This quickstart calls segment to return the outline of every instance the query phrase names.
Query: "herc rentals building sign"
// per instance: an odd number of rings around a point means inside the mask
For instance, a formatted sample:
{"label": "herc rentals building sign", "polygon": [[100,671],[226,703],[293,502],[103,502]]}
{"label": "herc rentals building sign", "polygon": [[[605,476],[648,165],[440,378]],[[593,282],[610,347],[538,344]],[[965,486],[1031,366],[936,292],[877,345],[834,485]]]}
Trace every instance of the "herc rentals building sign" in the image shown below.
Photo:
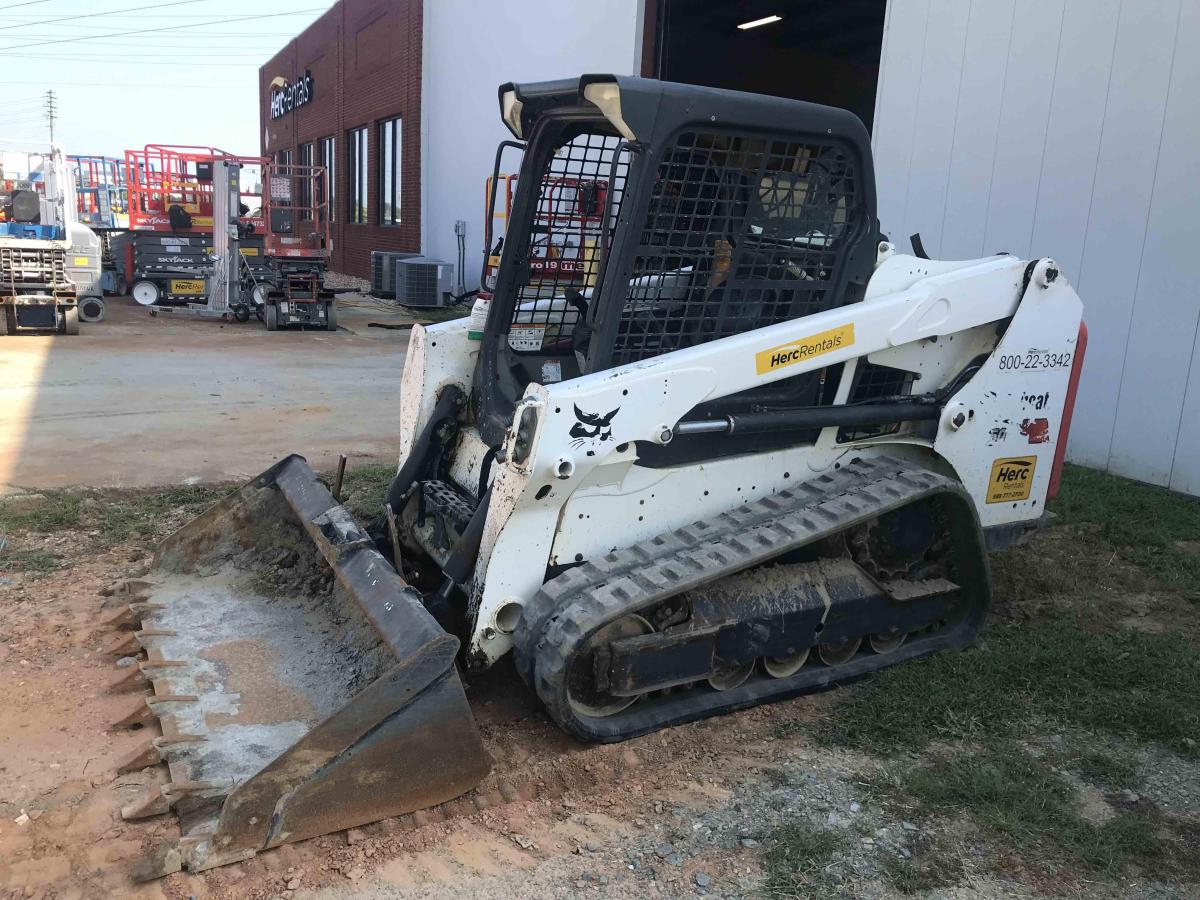
{"label": "herc rentals building sign", "polygon": [[277,77],[270,83],[270,114],[272,119],[276,119],[312,101],[314,97],[314,82],[310,72],[306,71],[302,77],[293,82],[288,82],[284,77]]}

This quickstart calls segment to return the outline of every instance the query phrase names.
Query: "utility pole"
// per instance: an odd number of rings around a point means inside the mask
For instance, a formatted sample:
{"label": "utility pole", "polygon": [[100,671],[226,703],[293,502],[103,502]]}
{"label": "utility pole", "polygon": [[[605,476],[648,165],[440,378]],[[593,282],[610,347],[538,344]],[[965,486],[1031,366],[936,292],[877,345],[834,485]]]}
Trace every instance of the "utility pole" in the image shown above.
{"label": "utility pole", "polygon": [[51,89],[46,91],[45,98],[45,115],[49,124],[50,136],[50,143],[54,144],[54,127],[57,116],[56,93]]}

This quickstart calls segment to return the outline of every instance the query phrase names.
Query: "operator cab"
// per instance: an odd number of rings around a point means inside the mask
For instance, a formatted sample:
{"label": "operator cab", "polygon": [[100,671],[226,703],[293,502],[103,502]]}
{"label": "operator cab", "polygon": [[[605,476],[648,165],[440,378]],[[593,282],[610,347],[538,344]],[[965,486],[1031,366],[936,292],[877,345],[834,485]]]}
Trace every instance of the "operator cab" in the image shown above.
{"label": "operator cab", "polygon": [[[860,300],[873,269],[878,232],[869,138],[861,122],[849,112],[802,102],[638,78],[592,74],[568,81],[503,85],[499,91],[502,118],[524,150],[476,373],[473,399],[479,431],[488,445],[497,446],[511,423],[515,405],[530,383],[552,383],[646,359]],[[836,381],[815,372],[762,387],[694,411],[692,417],[735,409],[802,406],[831,401]],[[736,450],[736,443],[726,440],[723,453]]]}

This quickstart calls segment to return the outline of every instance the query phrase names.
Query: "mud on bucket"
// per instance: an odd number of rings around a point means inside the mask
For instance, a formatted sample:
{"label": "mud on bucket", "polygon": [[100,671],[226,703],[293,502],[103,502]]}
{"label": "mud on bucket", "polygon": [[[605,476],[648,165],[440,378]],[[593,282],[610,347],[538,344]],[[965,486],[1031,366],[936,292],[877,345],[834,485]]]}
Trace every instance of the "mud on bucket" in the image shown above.
{"label": "mud on bucket", "polygon": [[115,644],[115,652],[145,651],[145,658],[120,687],[149,690],[121,725],[160,723],[161,733],[123,761],[123,772],[165,760],[170,780],[122,811],[128,819],[176,810],[182,835],[178,848],[166,847],[137,867],[136,879],[160,877],[183,866],[193,872],[251,857],[259,850],[425,808],[459,796],[479,783],[491,768],[453,663],[460,642],[435,624],[416,590],[408,586],[300,456],[292,455],[278,463],[162,542],[147,578],[129,585],[131,604],[112,619],[139,628]]}

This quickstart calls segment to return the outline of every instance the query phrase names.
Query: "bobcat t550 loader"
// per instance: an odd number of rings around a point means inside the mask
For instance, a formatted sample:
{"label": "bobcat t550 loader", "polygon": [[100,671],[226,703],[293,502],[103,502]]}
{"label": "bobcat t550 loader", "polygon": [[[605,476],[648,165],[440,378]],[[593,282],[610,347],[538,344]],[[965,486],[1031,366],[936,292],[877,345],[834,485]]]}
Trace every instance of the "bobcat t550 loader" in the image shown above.
{"label": "bobcat t550 loader", "polygon": [[[136,689],[128,722],[161,722],[162,728],[126,765],[165,761],[170,779],[126,812],[130,817],[176,809],[183,840],[148,862],[144,876],[244,859],[265,848],[442,802],[472,789],[490,768],[459,677],[479,678],[507,653],[556,723],[584,741],[608,741],[833,686],[974,639],[992,595],[987,553],[1037,526],[1059,475],[1085,339],[1079,298],[1051,259],[938,261],[901,253],[880,233],[868,133],[852,114],[803,102],[624,77],[592,75],[564,81],[501,87],[501,116],[525,154],[495,284],[469,318],[414,329],[399,392],[400,467],[380,505],[388,511],[370,532],[354,520],[299,456],[286,458],[164,542],[148,577],[129,583],[114,618],[130,628],[117,652],[145,651],[125,686]],[[568,262],[530,265],[549,216],[560,234],[572,220],[599,221]]]}

